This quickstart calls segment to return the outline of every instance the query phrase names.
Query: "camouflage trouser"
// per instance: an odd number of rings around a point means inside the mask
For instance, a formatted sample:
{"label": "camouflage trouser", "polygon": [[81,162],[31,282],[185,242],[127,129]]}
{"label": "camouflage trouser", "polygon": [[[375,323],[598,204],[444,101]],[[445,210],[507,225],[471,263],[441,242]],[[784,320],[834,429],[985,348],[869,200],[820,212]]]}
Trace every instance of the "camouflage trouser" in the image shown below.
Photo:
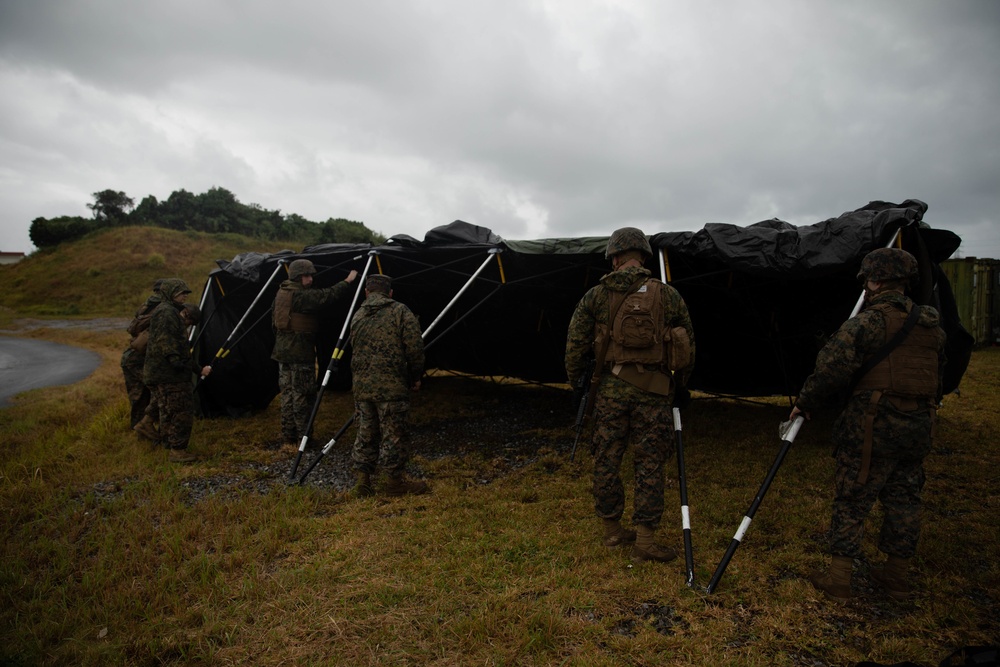
{"label": "camouflage trouser", "polygon": [[159,421],[159,414],[154,404],[151,412],[147,409],[150,405],[151,393],[142,380],[145,356],[136,352],[129,346],[123,353],[121,360],[121,366],[127,393],[131,405],[130,416],[130,426],[133,427],[148,413],[155,423]]}
{"label": "camouflage trouser", "polygon": [[190,382],[160,384],[151,386],[152,402],[156,404],[159,410],[161,440],[163,445],[169,449],[185,449],[188,445],[192,429],[194,414],[194,405],[192,387]]}
{"label": "camouflage trouser", "polygon": [[356,439],[352,451],[352,458],[355,470],[371,474],[375,472],[381,453],[382,465],[390,477],[402,474],[409,457],[408,444],[408,420],[409,400],[398,400],[385,402],[355,401],[355,421],[357,429]]}
{"label": "camouflage trouser", "polygon": [[597,516],[601,518],[620,519],[624,511],[625,497],[620,468],[630,440],[634,447],[634,484],[635,492],[633,522],[655,528],[659,525],[664,510],[664,466],[673,453],[671,405],[668,398],[641,390],[615,377],[603,377],[595,403],[593,445],[594,463],[592,488]]}
{"label": "camouflage trouser", "polygon": [[278,377],[280,394],[281,418],[281,439],[286,442],[299,442],[306,433],[309,419],[318,390],[315,363],[280,363]]}
{"label": "camouflage trouser", "polygon": [[915,554],[920,528],[920,509],[921,493],[925,480],[922,459],[872,458],[866,483],[860,486],[857,481],[861,465],[861,453],[859,448],[839,447],[837,453],[836,489],[831,524],[830,549],[833,554],[855,557],[860,554],[865,520],[877,499],[882,503],[883,519],[877,548],[884,553],[906,558]]}

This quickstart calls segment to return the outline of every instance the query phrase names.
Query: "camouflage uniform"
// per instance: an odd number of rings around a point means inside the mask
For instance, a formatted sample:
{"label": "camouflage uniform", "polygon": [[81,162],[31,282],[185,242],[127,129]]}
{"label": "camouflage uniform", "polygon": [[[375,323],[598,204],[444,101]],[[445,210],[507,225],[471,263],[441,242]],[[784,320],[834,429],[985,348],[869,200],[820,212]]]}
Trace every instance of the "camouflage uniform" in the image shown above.
{"label": "camouflage uniform", "polygon": [[352,359],[351,363],[357,432],[352,454],[355,469],[360,473],[373,474],[381,456],[383,467],[391,479],[400,477],[409,458],[407,421],[409,406],[409,393],[422,377],[425,359],[423,341],[418,320],[406,306],[379,292],[370,292],[352,319],[351,330]]}
{"label": "camouflage uniform", "polygon": [[[934,407],[941,397],[945,334],[940,327],[938,311],[928,306],[918,306],[898,291],[887,291],[874,296],[863,311],[843,324],[818,354],[814,372],[805,382],[796,403],[797,409],[806,412],[854,388],[833,428],[834,455],[837,465],[829,550],[836,556],[855,557],[860,554],[865,520],[877,499],[883,504],[884,516],[878,547],[882,552],[903,558],[910,558],[915,552],[920,529],[920,496],[924,481],[923,460],[930,450],[936,417]],[[916,327],[883,364],[892,363],[893,356],[915,345],[922,345],[931,357],[936,353],[936,379],[930,379],[938,388],[920,396],[901,396],[890,390],[873,386],[863,378],[854,386],[854,376],[866,360],[882,347],[912,308],[920,308]],[[870,462],[863,476],[864,448],[869,412],[871,416],[870,436]],[[911,370],[897,362],[891,372],[898,377]]]}
{"label": "camouflage uniform", "polygon": [[153,312],[149,328],[149,336],[143,373],[143,381],[150,389],[152,395],[151,406],[146,413],[158,408],[162,443],[169,449],[182,450],[188,447],[194,416],[192,374],[201,370],[194,364],[187,339],[187,328],[182,320],[180,311],[185,307],[173,300],[181,291],[189,291],[184,281],[177,279],[165,279],[161,285],[162,301]]}
{"label": "camouflage uniform", "polygon": [[[620,519],[624,510],[624,490],[620,475],[620,467],[630,439],[634,446],[634,474],[635,494],[633,522],[655,529],[661,521],[664,505],[664,466],[673,453],[671,406],[676,384],[666,396],[642,390],[608,372],[612,360],[605,359],[605,371],[601,373],[594,409],[593,451],[594,455],[593,488],[596,515],[603,519]],[[589,357],[594,356],[598,324],[609,328],[609,293],[623,293],[640,278],[650,278],[650,271],[640,267],[626,267],[601,277],[600,283],[586,293],[576,308],[569,325],[565,358],[565,365],[569,381],[576,386],[585,373]],[[662,289],[664,324],[668,327],[682,327],[688,331],[693,353],[694,333],[687,307],[679,293],[668,284]],[[674,379],[684,386],[693,368],[689,366],[676,374]]]}
{"label": "camouflage uniform", "polygon": [[[150,399],[151,395],[150,391],[143,381],[143,370],[146,353],[145,345],[142,341],[148,334],[149,321],[153,311],[162,301],[162,297],[157,290],[147,298],[143,306],[137,310],[127,329],[131,337],[130,342],[123,352],[120,363],[131,408],[130,415],[130,427],[134,427],[143,417],[151,404]],[[154,402],[150,415],[154,423],[158,422],[159,416]]]}
{"label": "camouflage uniform", "polygon": [[[286,280],[281,285],[275,300],[276,307],[280,298],[291,297],[290,309],[294,317],[310,318],[313,323],[308,332],[280,328],[275,320],[275,344],[271,358],[279,363],[279,387],[281,395],[281,438],[286,443],[298,442],[305,436],[309,418],[318,389],[316,370],[317,357],[315,316],[330,305],[348,296],[352,292],[349,282],[342,281],[328,288],[318,289],[304,287],[298,280]],[[277,316],[277,307],[273,313]],[[287,293],[282,297],[281,292]]]}

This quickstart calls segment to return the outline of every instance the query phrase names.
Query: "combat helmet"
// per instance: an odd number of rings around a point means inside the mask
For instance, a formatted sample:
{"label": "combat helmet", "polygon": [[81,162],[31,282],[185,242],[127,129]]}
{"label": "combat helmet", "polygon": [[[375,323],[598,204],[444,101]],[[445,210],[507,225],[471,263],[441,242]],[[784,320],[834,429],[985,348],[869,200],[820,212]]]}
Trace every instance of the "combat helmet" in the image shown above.
{"label": "combat helmet", "polygon": [[859,280],[880,282],[898,280],[909,281],[916,277],[918,270],[918,262],[912,254],[899,248],[879,248],[867,254],[862,262],[857,276]]}
{"label": "combat helmet", "polygon": [[297,280],[304,275],[315,275],[316,271],[315,267],[311,261],[306,259],[296,259],[291,262],[289,266],[288,273],[290,280]]}
{"label": "combat helmet", "polygon": [[607,245],[606,258],[610,258],[614,255],[629,250],[637,250],[643,253],[648,257],[652,257],[653,253],[650,245],[644,233],[639,229],[632,227],[627,227],[616,230],[612,234]]}

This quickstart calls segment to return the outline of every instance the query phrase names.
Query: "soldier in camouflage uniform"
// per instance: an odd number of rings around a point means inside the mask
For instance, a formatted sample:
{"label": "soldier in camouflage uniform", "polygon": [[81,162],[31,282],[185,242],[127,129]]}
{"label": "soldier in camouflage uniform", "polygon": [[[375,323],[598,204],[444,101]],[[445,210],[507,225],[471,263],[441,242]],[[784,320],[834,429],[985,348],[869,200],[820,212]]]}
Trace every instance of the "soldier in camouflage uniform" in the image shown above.
{"label": "soldier in camouflage uniform", "polygon": [[163,301],[159,290],[162,280],[157,280],[153,285],[151,294],[137,311],[127,328],[130,338],[129,344],[123,352],[120,363],[131,408],[130,415],[130,426],[141,437],[155,442],[160,438],[155,428],[159,418],[155,409],[147,416],[145,411],[150,404],[150,392],[142,379],[150,319],[154,310]]}
{"label": "soldier in camouflage uniform", "polygon": [[[895,598],[904,599],[910,591],[908,561],[914,555],[920,530],[920,496],[924,481],[923,461],[931,447],[938,403],[942,397],[945,334],[939,325],[939,315],[933,307],[917,305],[903,293],[907,285],[917,274],[916,258],[901,249],[885,248],[870,252],[863,261],[858,276],[865,288],[865,309],[844,323],[818,354],[814,372],[805,382],[790,416],[809,416],[809,411],[829,400],[850,395],[832,430],[836,463],[835,492],[830,532],[832,561],[829,571],[822,570],[811,575],[812,584],[829,598],[841,601],[851,598],[852,559],[860,555],[864,523],[876,500],[881,501],[884,515],[877,548],[888,556],[885,566],[871,568],[871,578]],[[917,320],[905,338],[881,361],[858,378],[864,364],[897,333],[915,308]]]}
{"label": "soldier in camouflage uniform", "polygon": [[283,281],[274,300],[272,316],[275,333],[275,343],[271,358],[279,364],[279,380],[281,416],[281,442],[294,448],[306,434],[309,418],[318,390],[316,365],[317,361],[316,336],[319,329],[318,313],[351,294],[350,284],[357,278],[357,270],[351,270],[345,280],[328,288],[314,289],[312,285],[316,269],[311,261],[297,258],[289,266],[287,280]]}
{"label": "soldier in camouflage uniform", "polygon": [[357,498],[373,494],[372,478],[380,457],[388,478],[386,493],[394,496],[425,493],[429,490],[426,482],[405,480],[404,470],[409,457],[408,429],[409,391],[419,391],[425,363],[424,346],[418,320],[406,306],[392,299],[391,281],[388,276],[376,274],[368,277],[366,284],[366,299],[352,319],[351,330],[352,359],[351,363],[357,432],[352,454],[357,480],[353,493]]}
{"label": "soldier in camouflage uniform", "polygon": [[[632,363],[628,351],[610,341],[603,364],[594,374],[600,373],[594,409],[593,454],[593,493],[596,513],[604,527],[603,545],[610,547],[632,544],[631,558],[637,562],[650,560],[668,562],[677,556],[673,550],[655,542],[654,534],[660,523],[664,507],[665,465],[673,453],[671,407],[676,395],[683,390],[693,369],[694,333],[686,303],[674,288],[655,279],[642,265],[654,255],[646,236],[636,228],[621,228],[611,235],[606,253],[614,270],[602,277],[599,284],[588,291],[577,305],[569,326],[564,364],[570,383],[577,387],[585,376],[589,360],[599,357],[603,342],[616,330],[611,315],[612,303],[622,304],[627,294],[644,294],[649,290],[654,306],[653,327],[656,339],[643,354],[647,361]],[[690,342],[690,360],[672,375],[664,361],[663,332],[675,327],[683,328]],[[620,467],[630,440],[634,447],[634,531],[623,528],[620,521],[626,505]]]}
{"label": "soldier in camouflage uniform", "polygon": [[211,366],[197,366],[192,358],[187,337],[187,327],[197,316],[197,306],[185,306],[185,302],[191,291],[182,279],[164,279],[160,289],[163,300],[153,312],[150,322],[143,377],[152,394],[151,404],[159,413],[161,442],[170,450],[169,461],[181,463],[193,461],[197,458],[187,451],[194,417],[192,374],[199,373],[203,378],[211,372]]}

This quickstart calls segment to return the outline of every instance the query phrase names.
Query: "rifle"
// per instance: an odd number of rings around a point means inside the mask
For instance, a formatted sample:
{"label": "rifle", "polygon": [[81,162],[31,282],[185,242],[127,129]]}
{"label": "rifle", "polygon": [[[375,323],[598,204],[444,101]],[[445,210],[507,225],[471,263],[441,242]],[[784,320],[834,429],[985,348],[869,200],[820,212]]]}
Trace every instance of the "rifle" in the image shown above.
{"label": "rifle", "polygon": [[590,388],[595,366],[595,360],[591,359],[584,373],[577,384],[574,389],[574,400],[578,402],[578,407],[575,424],[576,433],[571,452],[571,462],[575,460],[575,454],[578,444],[588,412],[588,404],[590,396]]}

